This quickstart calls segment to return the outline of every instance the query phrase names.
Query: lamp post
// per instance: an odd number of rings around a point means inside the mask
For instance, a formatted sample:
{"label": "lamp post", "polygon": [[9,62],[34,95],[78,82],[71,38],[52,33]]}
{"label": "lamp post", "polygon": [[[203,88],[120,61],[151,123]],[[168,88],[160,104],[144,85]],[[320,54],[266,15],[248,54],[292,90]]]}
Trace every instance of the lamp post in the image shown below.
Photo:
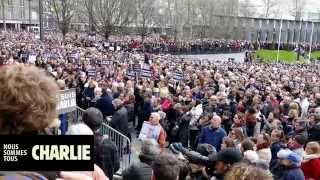
{"label": "lamp post", "polygon": [[41,0],[39,0],[39,18],[40,32],[40,40],[42,41],[44,40],[43,23],[43,1]]}
{"label": "lamp post", "polygon": [[298,50],[297,55],[297,61],[301,60],[300,59],[300,53],[301,49],[300,44],[302,29],[302,26],[303,20],[301,20],[300,23],[299,35],[298,44],[298,48],[297,52]]}

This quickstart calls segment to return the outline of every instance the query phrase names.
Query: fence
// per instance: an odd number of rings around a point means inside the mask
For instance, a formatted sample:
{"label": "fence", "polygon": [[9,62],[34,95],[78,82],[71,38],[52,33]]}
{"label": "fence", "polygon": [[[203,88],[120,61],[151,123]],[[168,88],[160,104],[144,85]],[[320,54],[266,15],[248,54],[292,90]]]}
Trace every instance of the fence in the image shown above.
{"label": "fence", "polygon": [[[107,135],[115,144],[117,147],[118,151],[118,155],[120,159],[120,168],[118,172],[120,174],[121,174],[123,170],[129,167],[131,159],[131,142],[129,138],[113,128],[107,124],[107,122],[105,119],[105,123],[102,124],[101,132],[103,135]],[[78,107],[77,106],[77,110],[72,112],[68,113],[68,121],[69,125],[81,122],[84,111],[84,110]]]}
{"label": "fence", "polygon": [[108,136],[116,145],[118,150],[118,154],[120,159],[120,168],[118,172],[119,174],[123,173],[121,172],[128,167],[129,167],[131,159],[131,142],[129,138],[111,127],[108,124],[104,123],[103,124],[101,129],[101,133]]}

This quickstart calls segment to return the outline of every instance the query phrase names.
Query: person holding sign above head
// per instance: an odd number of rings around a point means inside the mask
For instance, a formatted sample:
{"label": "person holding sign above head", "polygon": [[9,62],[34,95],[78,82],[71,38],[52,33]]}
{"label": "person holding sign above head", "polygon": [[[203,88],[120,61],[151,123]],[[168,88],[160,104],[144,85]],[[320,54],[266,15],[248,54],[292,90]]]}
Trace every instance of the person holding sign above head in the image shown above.
{"label": "person holding sign above head", "polygon": [[140,132],[139,139],[143,139],[142,140],[146,139],[150,139],[154,140],[158,143],[161,148],[163,148],[165,147],[166,137],[167,136],[165,131],[163,127],[160,125],[160,121],[161,117],[159,113],[155,112],[153,113],[151,113],[151,115],[149,119],[149,121],[145,121]]}

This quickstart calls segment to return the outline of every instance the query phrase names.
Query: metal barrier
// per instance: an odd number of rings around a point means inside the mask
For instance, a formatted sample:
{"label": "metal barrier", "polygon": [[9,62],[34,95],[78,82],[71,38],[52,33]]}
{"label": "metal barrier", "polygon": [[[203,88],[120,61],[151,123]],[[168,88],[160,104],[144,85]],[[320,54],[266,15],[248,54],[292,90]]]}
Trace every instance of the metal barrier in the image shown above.
{"label": "metal barrier", "polygon": [[[131,159],[131,142],[129,138],[113,128],[107,124],[107,119],[105,121],[106,123],[103,123],[101,128],[100,130],[103,135],[107,135],[115,144],[117,147],[118,151],[118,155],[120,159],[120,168],[118,172],[120,174],[121,174],[123,170],[129,167]],[[82,115],[83,117],[84,110],[77,106],[77,110],[72,112],[68,113],[68,119],[69,125],[77,123],[82,122]]]}
{"label": "metal barrier", "polygon": [[120,168],[118,172],[120,174],[121,174],[123,170],[129,167],[131,159],[131,142],[129,138],[118,131],[109,126],[108,124],[104,123],[103,124],[101,129],[101,133],[108,136],[116,145],[118,150],[118,155],[120,159]]}

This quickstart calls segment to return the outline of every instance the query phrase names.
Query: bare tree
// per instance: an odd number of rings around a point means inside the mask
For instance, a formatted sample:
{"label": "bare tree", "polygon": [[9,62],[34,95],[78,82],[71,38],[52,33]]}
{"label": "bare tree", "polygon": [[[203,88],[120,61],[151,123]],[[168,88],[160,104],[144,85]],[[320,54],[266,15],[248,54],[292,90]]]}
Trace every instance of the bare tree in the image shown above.
{"label": "bare tree", "polygon": [[148,27],[152,26],[153,24],[153,20],[155,13],[156,9],[154,6],[154,2],[156,1],[150,0],[136,0],[137,12],[137,27],[139,28],[139,32],[142,38],[142,41],[144,41],[144,39],[148,32]]}
{"label": "bare tree", "polygon": [[250,0],[245,0],[240,3],[239,12],[241,16],[248,17],[253,17],[255,15],[256,7],[256,6],[252,4]]}
{"label": "bare tree", "polygon": [[275,7],[278,5],[278,1],[276,0],[262,0],[263,5],[264,9],[264,14],[262,15],[266,18],[269,18],[273,12]]}
{"label": "bare tree", "polygon": [[293,6],[290,13],[295,19],[295,20],[299,20],[297,21],[301,20],[302,16],[302,14],[305,8],[306,0],[293,0],[294,2],[293,1]]}
{"label": "bare tree", "polygon": [[[85,2],[85,6],[87,10],[87,14],[91,15],[92,20],[92,24],[95,30],[107,40],[111,34],[111,33],[115,32],[116,28],[118,27],[122,27],[129,24],[134,21],[135,15],[135,6],[133,1],[131,0],[86,0]],[[93,4],[88,4],[91,3]]]}
{"label": "bare tree", "polygon": [[63,36],[63,40],[64,40],[67,33],[69,32],[70,28],[71,21],[74,15],[76,5],[76,1],[74,0],[48,0],[49,9],[51,10],[54,16],[59,29],[61,32]]}
{"label": "bare tree", "polygon": [[207,28],[209,25],[209,18],[211,14],[212,10],[210,9],[212,8],[211,5],[208,0],[200,0],[198,3],[197,10],[198,14],[197,14],[199,19],[198,20],[200,27],[200,37],[203,38],[206,36],[206,32]]}

